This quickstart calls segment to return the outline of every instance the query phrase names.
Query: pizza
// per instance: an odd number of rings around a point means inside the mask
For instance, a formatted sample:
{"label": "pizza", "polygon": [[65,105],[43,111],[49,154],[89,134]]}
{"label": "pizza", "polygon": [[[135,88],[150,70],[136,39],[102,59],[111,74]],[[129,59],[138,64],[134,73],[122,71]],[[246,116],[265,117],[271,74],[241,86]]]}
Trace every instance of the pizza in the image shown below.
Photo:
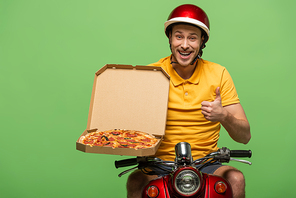
{"label": "pizza", "polygon": [[143,132],[134,130],[128,130],[117,129],[113,130],[92,132],[80,137],[79,141],[80,143],[91,146],[100,146],[104,147],[121,148],[126,148],[141,149],[148,148],[153,146],[157,143],[158,139],[157,139],[153,136]]}

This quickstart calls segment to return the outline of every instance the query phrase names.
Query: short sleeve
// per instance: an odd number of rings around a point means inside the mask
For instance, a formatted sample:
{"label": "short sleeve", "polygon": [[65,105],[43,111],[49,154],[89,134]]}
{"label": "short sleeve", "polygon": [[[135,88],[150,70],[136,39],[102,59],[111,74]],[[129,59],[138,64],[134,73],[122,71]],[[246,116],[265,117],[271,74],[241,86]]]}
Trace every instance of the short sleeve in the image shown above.
{"label": "short sleeve", "polygon": [[222,102],[222,106],[225,106],[233,104],[240,103],[236,89],[232,79],[229,73],[226,69],[224,69],[222,74],[220,91]]}

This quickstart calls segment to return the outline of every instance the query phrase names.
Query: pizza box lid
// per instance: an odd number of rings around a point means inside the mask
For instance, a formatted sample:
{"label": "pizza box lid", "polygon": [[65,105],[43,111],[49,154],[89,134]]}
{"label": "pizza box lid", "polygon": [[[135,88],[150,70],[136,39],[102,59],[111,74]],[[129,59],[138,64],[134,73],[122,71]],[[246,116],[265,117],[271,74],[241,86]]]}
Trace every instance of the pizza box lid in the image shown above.
{"label": "pizza box lid", "polygon": [[[108,64],[97,71],[95,75],[91,99],[88,119],[87,128],[82,135],[87,133],[87,131],[96,129],[102,131],[113,129],[122,129],[142,131],[161,138],[165,132],[167,113],[169,86],[169,76],[161,67],[149,66],[138,66],[126,65]],[[134,149],[115,149],[104,147],[95,148],[80,144],[77,139],[76,149],[86,152],[126,155],[132,155],[137,156],[155,154],[157,148],[153,148],[152,151],[146,152],[139,151],[144,149],[139,149],[135,151]],[[158,143],[156,147],[160,146]]]}

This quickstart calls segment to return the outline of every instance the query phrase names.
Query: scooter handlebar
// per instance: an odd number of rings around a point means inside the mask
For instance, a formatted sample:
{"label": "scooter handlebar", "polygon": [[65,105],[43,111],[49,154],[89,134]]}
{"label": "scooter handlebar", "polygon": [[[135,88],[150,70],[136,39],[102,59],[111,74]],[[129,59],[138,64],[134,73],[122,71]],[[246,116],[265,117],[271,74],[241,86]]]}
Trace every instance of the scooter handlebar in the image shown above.
{"label": "scooter handlebar", "polygon": [[131,159],[127,159],[116,161],[115,162],[115,167],[117,168],[129,166],[136,165],[138,164],[137,158],[129,158]]}
{"label": "scooter handlebar", "polygon": [[230,150],[230,157],[246,157],[250,158],[252,155],[252,151],[250,150]]}

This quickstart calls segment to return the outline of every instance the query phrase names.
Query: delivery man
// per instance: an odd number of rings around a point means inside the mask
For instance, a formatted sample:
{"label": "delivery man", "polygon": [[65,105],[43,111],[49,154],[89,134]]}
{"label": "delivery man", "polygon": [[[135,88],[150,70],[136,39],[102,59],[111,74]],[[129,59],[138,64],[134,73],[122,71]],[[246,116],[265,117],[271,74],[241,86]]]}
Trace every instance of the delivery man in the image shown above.
{"label": "delivery man", "polygon": [[[217,143],[221,125],[225,128],[232,139],[240,143],[247,144],[251,137],[249,124],[244,111],[241,105],[234,85],[230,75],[225,68],[220,65],[201,59],[202,51],[209,38],[209,21],[205,12],[200,8],[194,5],[186,4],[178,7],[173,10],[165,24],[165,32],[169,40],[170,47],[172,54],[151,65],[162,67],[170,76],[170,85],[166,129],[164,138],[155,156],[165,160],[174,161],[175,155],[174,146],[179,142],[187,142],[191,144],[193,159],[197,159],[217,150]],[[234,197],[245,197],[245,180],[242,172],[233,167],[216,163],[216,164],[205,167],[200,171],[207,173],[218,175],[223,177],[229,181],[232,187]],[[152,179],[158,177],[145,175],[140,171],[135,171],[129,177],[127,183],[127,190],[129,198],[141,197],[143,187]]]}

